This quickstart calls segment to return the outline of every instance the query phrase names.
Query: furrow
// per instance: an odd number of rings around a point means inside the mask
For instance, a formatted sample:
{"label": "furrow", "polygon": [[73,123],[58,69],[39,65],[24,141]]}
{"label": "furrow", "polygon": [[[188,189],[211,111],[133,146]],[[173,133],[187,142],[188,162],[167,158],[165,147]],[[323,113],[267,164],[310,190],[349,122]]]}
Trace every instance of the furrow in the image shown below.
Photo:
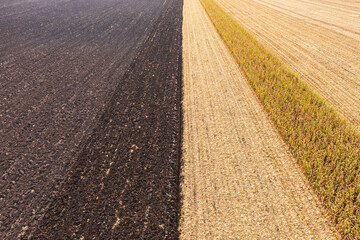
{"label": "furrow", "polygon": [[[360,46],[359,33],[354,37],[347,36],[314,23],[308,22],[285,11],[280,12],[260,3],[250,0],[235,0],[229,1],[217,0],[221,7],[242,25],[248,29],[261,42],[273,52],[288,66],[299,75],[301,79],[305,80],[310,87],[321,96],[343,116],[358,128],[360,127],[360,53]],[[351,26],[352,22],[346,23]]]}
{"label": "furrow", "polygon": [[186,0],[184,4],[183,43],[183,56],[184,90],[183,107],[184,111],[182,188],[183,202],[180,229],[180,239],[280,239],[299,238],[336,239],[337,235],[326,217],[326,213],[318,199],[313,193],[302,172],[291,156],[286,145],[276,131],[231,54],[218,35],[198,0]]}

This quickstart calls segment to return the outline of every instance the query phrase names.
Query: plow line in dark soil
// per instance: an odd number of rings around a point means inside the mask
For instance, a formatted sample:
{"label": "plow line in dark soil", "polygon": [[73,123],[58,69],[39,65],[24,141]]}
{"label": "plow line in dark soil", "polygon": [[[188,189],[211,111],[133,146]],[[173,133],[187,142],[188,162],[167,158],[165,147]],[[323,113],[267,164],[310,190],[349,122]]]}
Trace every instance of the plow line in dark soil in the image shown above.
{"label": "plow line in dark soil", "polygon": [[181,70],[182,63],[181,49],[182,1],[170,0],[167,4],[136,58],[124,76],[101,117],[98,125],[89,139],[59,192],[31,238],[38,239],[140,239],[173,239],[178,237],[178,221],[180,196],[179,189],[179,180],[181,145]]}
{"label": "plow line in dark soil", "polygon": [[65,180],[96,126],[105,108],[130,65],[133,61],[163,10],[169,6],[165,0],[78,0],[74,1],[62,0],[21,1],[4,1],[0,3],[0,156],[0,239],[26,239],[42,219],[49,206],[57,196]]}

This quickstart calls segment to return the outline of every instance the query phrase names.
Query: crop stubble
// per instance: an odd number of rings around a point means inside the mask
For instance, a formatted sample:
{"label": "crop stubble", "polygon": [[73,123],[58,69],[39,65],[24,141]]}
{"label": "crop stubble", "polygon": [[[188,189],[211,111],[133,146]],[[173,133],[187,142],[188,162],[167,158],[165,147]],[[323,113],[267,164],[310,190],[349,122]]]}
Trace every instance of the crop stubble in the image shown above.
{"label": "crop stubble", "polygon": [[360,3],[356,0],[294,0],[290,1],[282,0],[254,0],[254,1],[284,13],[304,20],[304,21],[316,24],[355,39],[360,40]]}
{"label": "crop stubble", "polygon": [[185,239],[252,239],[256,238],[271,239],[307,238],[335,239],[337,235],[325,216],[325,211],[318,199],[313,193],[301,171],[289,153],[287,147],[268,119],[263,109],[231,54],[218,35],[207,15],[197,0],[186,0],[184,6],[183,42],[184,82],[184,98],[183,103],[184,115],[182,184],[183,204],[180,225],[180,238]]}
{"label": "crop stubble", "polygon": [[336,0],[326,1],[319,0],[313,1],[284,1],[280,0],[274,1],[240,0],[217,0],[220,6],[261,42],[273,52],[292,70],[298,74],[301,79],[305,80],[307,84],[359,130],[360,126],[360,32],[360,9],[355,1],[340,1]]}

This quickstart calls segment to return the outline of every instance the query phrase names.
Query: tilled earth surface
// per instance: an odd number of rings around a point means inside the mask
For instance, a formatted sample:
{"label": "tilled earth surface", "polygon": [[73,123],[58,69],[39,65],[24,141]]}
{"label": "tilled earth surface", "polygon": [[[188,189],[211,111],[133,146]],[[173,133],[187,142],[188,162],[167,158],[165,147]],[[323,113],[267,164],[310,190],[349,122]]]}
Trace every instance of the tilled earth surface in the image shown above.
{"label": "tilled earth surface", "polygon": [[181,95],[181,1],[167,1],[167,6],[156,23],[144,46],[121,82],[100,120],[99,124],[90,138],[56,199],[48,210],[35,235],[35,239],[89,239],[93,238],[106,239],[174,239],[177,235],[179,200],[179,174],[181,111],[180,105]]}
{"label": "tilled earth surface", "polygon": [[181,1],[145,0],[65,1],[3,1],[0,5],[0,120],[1,124],[0,137],[1,158],[0,165],[0,239],[62,239],[89,238],[94,239],[154,237],[173,238],[177,232],[179,156],[180,152],[181,46]]}

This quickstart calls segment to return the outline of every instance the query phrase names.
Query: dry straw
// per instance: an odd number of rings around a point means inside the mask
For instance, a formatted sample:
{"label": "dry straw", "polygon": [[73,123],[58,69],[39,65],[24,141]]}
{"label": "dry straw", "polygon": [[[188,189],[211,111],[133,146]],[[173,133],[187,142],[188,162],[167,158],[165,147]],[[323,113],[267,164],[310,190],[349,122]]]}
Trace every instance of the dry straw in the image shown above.
{"label": "dry straw", "polygon": [[239,64],[257,95],[262,102],[270,117],[274,122],[278,130],[288,144],[292,153],[303,168],[308,178],[333,217],[345,239],[360,239],[360,136],[358,132],[348,124],[331,108],[304,83],[296,75],[291,72],[271,53],[265,48],[241,26],[234,20],[212,0],[200,0],[219,33],[236,58]]}

